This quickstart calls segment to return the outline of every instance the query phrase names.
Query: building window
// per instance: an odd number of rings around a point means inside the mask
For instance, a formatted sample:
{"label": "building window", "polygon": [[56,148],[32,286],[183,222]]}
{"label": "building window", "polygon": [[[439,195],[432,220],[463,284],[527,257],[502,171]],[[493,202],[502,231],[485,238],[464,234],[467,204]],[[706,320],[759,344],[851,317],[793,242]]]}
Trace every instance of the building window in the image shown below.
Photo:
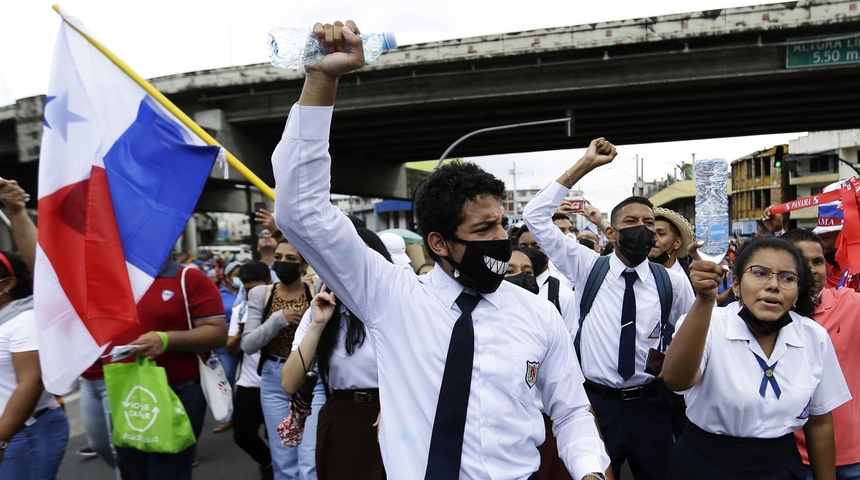
{"label": "building window", "polygon": [[771,190],[767,189],[762,192],[763,196],[763,205],[766,206],[770,206],[771,204]]}
{"label": "building window", "polygon": [[746,178],[749,179],[753,177],[752,173],[753,169],[752,162],[751,160],[747,160],[745,163],[746,163]]}
{"label": "building window", "polygon": [[771,170],[772,162],[770,158],[763,160],[764,166],[763,164],[764,175],[767,176],[771,175]]}
{"label": "building window", "polygon": [[818,157],[810,159],[810,173],[817,173],[828,172],[830,169],[830,159],[826,157]]}
{"label": "building window", "polygon": [[753,160],[753,161],[755,169],[755,177],[760,177],[762,174],[762,169],[761,164],[763,163],[764,159],[760,158],[757,158]]}
{"label": "building window", "polygon": [[817,187],[811,187],[810,190],[810,195],[816,195],[821,193],[823,189],[823,187],[819,187],[821,186]]}

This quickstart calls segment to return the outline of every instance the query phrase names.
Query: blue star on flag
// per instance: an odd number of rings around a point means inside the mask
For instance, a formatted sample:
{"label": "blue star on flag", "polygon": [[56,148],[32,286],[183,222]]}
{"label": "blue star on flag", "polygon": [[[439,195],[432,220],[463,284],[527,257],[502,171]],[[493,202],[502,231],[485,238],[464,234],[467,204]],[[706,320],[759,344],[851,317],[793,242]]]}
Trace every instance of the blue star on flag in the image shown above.
{"label": "blue star on flag", "polygon": [[[58,96],[47,96],[45,106],[45,114],[43,122],[44,126],[48,128],[56,131],[60,134],[64,141],[67,141],[68,126],[70,123],[83,122],[88,119],[80,116],[69,110],[68,105],[68,98],[66,94]],[[48,105],[56,99],[55,107],[51,107],[51,122],[49,122],[48,115]],[[54,126],[51,125],[53,122]]]}

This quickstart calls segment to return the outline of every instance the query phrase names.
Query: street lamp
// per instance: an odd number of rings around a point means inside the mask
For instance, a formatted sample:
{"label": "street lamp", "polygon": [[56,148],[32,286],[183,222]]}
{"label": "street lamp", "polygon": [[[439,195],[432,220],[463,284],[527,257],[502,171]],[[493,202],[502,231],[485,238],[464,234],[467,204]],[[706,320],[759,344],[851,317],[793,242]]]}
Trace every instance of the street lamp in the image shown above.
{"label": "street lamp", "polygon": [[523,127],[554,123],[566,123],[566,135],[571,138],[573,134],[573,121],[574,113],[571,108],[566,111],[566,117],[556,119],[539,121],[514,124],[486,128],[473,131],[461,137],[449,146],[441,156],[435,168],[440,167],[445,160],[456,146],[465,140],[473,136],[483,133],[494,131]]}

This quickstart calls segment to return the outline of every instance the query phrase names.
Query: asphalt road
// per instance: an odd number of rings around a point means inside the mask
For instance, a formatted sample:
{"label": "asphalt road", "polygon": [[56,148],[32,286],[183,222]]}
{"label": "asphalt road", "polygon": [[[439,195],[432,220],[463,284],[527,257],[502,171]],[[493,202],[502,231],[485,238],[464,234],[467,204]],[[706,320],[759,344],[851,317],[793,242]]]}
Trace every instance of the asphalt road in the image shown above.
{"label": "asphalt road", "polygon": [[[199,465],[193,469],[193,477],[208,480],[251,480],[259,478],[257,465],[247,454],[235,445],[231,430],[218,434],[213,434],[212,430],[216,423],[208,412],[201,438],[198,443],[198,453]],[[70,437],[65,456],[59,471],[58,480],[111,480],[115,478],[113,471],[99,458],[84,458],[75,453],[85,447],[87,443],[80,417],[80,405],[77,392],[65,397],[67,414],[70,422]]]}

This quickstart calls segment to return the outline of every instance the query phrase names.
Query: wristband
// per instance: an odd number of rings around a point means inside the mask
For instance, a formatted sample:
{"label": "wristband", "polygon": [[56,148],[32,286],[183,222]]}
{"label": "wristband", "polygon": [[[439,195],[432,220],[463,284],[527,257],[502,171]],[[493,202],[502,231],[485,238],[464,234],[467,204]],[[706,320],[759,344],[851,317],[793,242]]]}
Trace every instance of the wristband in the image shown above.
{"label": "wristband", "polygon": [[166,351],[168,344],[168,336],[166,332],[160,331],[156,331],[152,333],[155,333],[161,340],[163,345],[162,348],[161,352],[162,354],[165,350]]}
{"label": "wristband", "polygon": [[573,187],[572,177],[569,171],[570,170],[566,170],[566,175],[568,180],[569,188],[572,189]]}

